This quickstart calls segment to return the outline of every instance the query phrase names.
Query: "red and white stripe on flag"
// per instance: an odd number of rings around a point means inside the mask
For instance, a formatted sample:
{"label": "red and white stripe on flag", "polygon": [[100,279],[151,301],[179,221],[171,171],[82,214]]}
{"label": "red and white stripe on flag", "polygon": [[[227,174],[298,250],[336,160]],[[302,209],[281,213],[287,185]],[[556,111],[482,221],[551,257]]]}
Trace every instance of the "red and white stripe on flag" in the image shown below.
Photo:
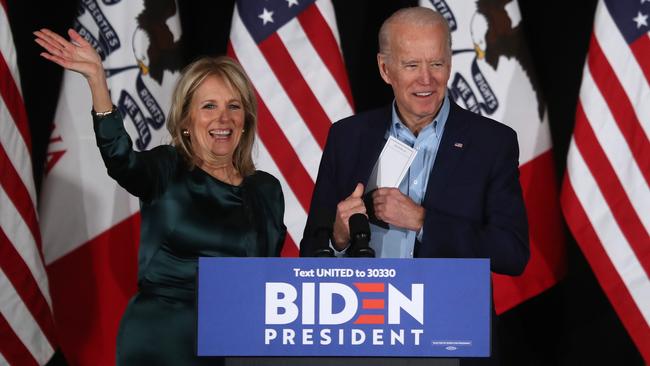
{"label": "red and white stripe on flag", "polygon": [[31,161],[31,141],[27,117],[21,94],[16,55],[8,19],[6,0],[0,0],[0,173],[0,249],[0,364],[19,365],[42,365],[48,362],[54,352],[54,331],[48,282],[41,253],[41,240],[36,211],[36,200]]}
{"label": "red and white stripe on flag", "polygon": [[650,176],[650,34],[650,1],[609,1],[600,1],[597,8],[593,33],[584,72],[576,114],[575,130],[570,145],[562,191],[561,202],[567,223],[597,278],[625,327],[646,361],[650,362]]}
{"label": "red and white stripe on flag", "polygon": [[249,76],[254,86],[259,103],[256,166],[276,176],[281,182],[285,198],[285,222],[288,231],[287,240],[283,252],[283,256],[296,256],[298,252],[297,244],[301,239],[322,152],[330,124],[353,113],[353,103],[341,52],[333,7],[330,0],[294,1],[268,3],[264,1],[237,1],[233,15],[228,54],[238,60]]}

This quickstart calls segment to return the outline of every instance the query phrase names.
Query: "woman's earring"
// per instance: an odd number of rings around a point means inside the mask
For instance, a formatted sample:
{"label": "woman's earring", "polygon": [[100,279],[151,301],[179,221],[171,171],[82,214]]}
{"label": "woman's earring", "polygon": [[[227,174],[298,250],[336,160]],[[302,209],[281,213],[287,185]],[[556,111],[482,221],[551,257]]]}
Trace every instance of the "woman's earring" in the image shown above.
{"label": "woman's earring", "polygon": [[245,131],[245,129],[242,129],[242,133],[246,132]]}
{"label": "woman's earring", "polygon": [[189,137],[190,136],[190,132],[186,129],[183,129],[182,131],[182,135],[185,137]]}

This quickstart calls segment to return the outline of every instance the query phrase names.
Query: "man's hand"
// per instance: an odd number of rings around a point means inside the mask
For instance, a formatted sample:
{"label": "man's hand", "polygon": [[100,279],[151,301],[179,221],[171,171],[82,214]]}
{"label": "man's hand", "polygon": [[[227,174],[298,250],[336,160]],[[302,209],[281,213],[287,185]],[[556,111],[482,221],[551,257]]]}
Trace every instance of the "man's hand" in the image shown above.
{"label": "man's hand", "polygon": [[358,183],[352,194],[342,201],[338,203],[336,215],[333,230],[333,234],[334,244],[337,250],[343,250],[347,245],[350,239],[349,224],[349,218],[354,214],[359,213],[366,214],[366,209],[362,197],[364,190],[363,184]]}
{"label": "man's hand", "polygon": [[379,219],[389,224],[410,230],[417,231],[423,226],[425,214],[425,209],[412,201],[409,197],[405,195],[396,188],[378,188],[372,195],[375,216]]}

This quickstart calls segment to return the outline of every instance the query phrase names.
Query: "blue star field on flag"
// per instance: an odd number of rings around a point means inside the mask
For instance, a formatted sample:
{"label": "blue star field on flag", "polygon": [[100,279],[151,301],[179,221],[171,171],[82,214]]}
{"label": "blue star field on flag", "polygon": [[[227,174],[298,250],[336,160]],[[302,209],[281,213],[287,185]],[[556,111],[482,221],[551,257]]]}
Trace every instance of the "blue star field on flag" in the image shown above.
{"label": "blue star field on flag", "polygon": [[[650,29],[648,25],[648,14],[650,14],[650,1],[646,0],[634,1],[606,0],[605,3],[617,26],[628,44],[632,43],[642,36],[646,36]],[[643,24],[644,19],[646,24]]]}
{"label": "blue star field on flag", "polygon": [[258,44],[274,33],[281,27],[299,14],[307,7],[315,2],[315,0],[250,0],[237,2],[237,9],[242,20],[254,40]]}

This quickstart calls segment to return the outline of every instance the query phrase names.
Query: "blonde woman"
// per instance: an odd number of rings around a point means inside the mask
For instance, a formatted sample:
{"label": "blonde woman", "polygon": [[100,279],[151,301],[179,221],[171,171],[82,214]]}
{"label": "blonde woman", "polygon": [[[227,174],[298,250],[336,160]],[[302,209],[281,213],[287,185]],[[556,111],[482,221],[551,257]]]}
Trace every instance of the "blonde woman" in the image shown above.
{"label": "blonde woman", "polygon": [[117,365],[186,365],[215,364],[215,359],[196,357],[196,323],[195,292],[197,260],[200,256],[224,257],[229,256],[279,256],[286,232],[283,222],[284,202],[279,181],[267,173],[255,170],[251,156],[256,127],[256,102],[251,84],[240,66],[228,57],[202,58],[186,67],[174,91],[167,127],[172,137],[172,143],[141,152],[134,151],[119,112],[111,101],[101,60],[94,48],[73,30],[69,30],[70,41],[48,30],[35,31],[37,43],[44,48],[43,57],[67,69],[81,73],[87,80],[92,96],[92,117],[98,146],[110,176],[141,201],[141,240],[139,254],[138,291],[129,304],[121,322],[117,342]]}

